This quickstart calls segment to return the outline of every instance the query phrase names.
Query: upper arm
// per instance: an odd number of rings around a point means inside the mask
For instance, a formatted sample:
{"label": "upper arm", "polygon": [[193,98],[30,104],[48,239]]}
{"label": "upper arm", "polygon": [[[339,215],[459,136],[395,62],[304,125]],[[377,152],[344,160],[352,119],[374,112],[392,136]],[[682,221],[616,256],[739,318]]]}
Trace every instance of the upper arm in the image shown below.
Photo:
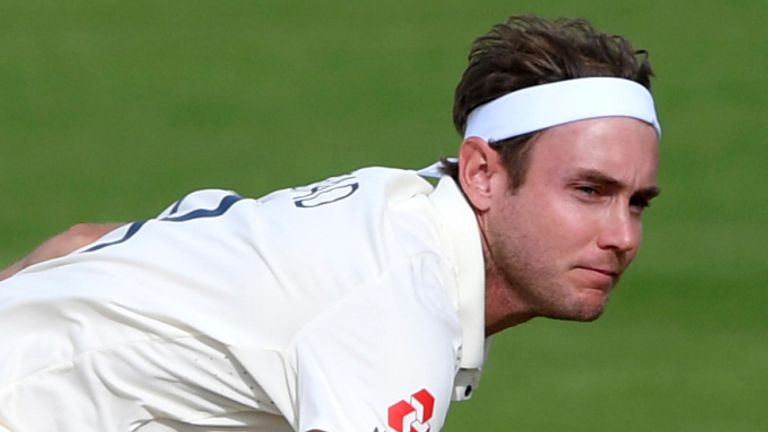
{"label": "upper arm", "polygon": [[109,232],[123,225],[122,223],[114,223],[96,224],[90,223],[88,224],[78,224],[44,242],[24,258],[0,272],[0,280],[6,279],[25,268],[38,263],[66,255],[84,246],[94,242]]}

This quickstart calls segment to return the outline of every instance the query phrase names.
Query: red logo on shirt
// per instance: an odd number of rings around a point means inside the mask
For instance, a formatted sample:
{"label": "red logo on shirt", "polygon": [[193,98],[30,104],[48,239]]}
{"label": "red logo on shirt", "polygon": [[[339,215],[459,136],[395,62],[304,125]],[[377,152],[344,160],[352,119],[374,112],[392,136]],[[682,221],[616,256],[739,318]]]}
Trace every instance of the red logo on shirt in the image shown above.
{"label": "red logo on shirt", "polygon": [[430,426],[428,422],[432,418],[433,414],[435,398],[425,388],[411,395],[409,402],[402,400],[389,407],[388,412],[388,424],[395,432],[430,432]]}

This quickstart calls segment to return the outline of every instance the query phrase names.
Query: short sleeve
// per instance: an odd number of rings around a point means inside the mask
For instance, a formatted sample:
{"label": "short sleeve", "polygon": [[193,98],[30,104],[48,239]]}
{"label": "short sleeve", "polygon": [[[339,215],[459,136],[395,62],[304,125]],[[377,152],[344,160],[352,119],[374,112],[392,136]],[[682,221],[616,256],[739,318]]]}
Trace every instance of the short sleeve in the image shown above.
{"label": "short sleeve", "polygon": [[297,396],[298,430],[349,431],[384,432],[436,431],[441,429],[450,403],[460,341],[460,327],[445,293],[444,282],[433,263],[422,261],[394,270],[374,284],[364,287],[325,312],[302,330],[296,340]]}

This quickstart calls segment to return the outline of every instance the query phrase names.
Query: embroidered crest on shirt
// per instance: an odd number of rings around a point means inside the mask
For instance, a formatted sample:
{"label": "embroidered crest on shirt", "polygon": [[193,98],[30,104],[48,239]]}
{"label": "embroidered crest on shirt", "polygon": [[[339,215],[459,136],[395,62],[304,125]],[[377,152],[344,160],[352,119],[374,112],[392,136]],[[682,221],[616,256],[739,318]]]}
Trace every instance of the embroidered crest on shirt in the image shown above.
{"label": "embroidered crest on shirt", "polygon": [[388,425],[396,432],[430,432],[430,426],[429,421],[433,415],[435,398],[429,391],[424,389],[412,394],[409,401],[401,400],[388,408]]}

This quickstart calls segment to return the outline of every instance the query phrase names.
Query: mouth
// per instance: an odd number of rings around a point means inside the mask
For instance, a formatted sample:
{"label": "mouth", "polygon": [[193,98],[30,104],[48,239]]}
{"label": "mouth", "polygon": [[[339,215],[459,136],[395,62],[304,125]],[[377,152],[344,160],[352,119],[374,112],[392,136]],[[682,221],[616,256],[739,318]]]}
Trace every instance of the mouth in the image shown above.
{"label": "mouth", "polygon": [[598,289],[602,291],[611,289],[618,281],[620,274],[620,272],[612,268],[606,267],[585,265],[587,266],[577,266],[576,269],[583,270],[582,276],[586,278],[582,280],[587,284],[585,285]]}
{"label": "mouth", "polygon": [[586,266],[580,266],[580,268],[591,271],[599,273],[613,278],[617,278],[620,274],[619,272],[613,269],[609,268],[605,268]]}

